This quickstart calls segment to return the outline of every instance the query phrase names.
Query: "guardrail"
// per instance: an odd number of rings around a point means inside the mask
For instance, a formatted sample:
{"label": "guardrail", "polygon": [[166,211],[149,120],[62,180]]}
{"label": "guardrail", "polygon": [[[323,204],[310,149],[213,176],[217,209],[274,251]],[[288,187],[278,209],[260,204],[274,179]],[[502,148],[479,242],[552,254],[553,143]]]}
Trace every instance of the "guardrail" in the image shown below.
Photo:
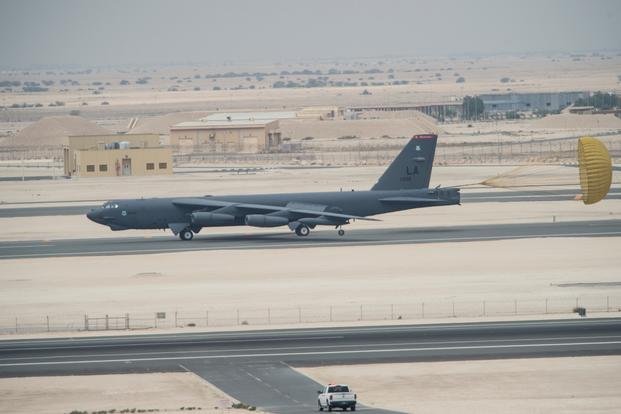
{"label": "guardrail", "polygon": [[578,308],[584,308],[587,313],[614,312],[621,312],[621,296],[584,296],[550,297],[538,299],[525,299],[462,301],[457,300],[437,301],[420,301],[408,303],[377,304],[307,305],[302,306],[274,307],[206,308],[202,310],[160,310],[152,312],[144,312],[97,314],[86,314],[30,316],[0,316],[0,334],[120,330],[175,328],[184,327],[214,327],[288,325],[315,323],[404,320],[413,321],[428,319],[437,319],[541,315],[576,313]]}

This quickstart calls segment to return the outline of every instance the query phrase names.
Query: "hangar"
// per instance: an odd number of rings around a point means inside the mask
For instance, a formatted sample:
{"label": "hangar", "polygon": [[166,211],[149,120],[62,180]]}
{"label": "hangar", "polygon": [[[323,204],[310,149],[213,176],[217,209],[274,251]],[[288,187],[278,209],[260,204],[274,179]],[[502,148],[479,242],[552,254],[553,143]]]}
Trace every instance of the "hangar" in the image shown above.
{"label": "hangar", "polygon": [[205,119],[193,122],[183,122],[170,127],[170,142],[172,146],[208,152],[229,153],[237,152],[250,153],[268,152],[278,148],[281,142],[281,134],[278,120],[271,118],[237,118],[230,117],[223,119]]}
{"label": "hangar", "polygon": [[159,136],[155,134],[112,134],[108,135],[85,135],[68,137],[68,145],[63,148],[64,172],[66,176],[93,177],[104,176],[109,177],[116,176],[153,175],[172,174],[172,156],[171,149],[160,146]]}

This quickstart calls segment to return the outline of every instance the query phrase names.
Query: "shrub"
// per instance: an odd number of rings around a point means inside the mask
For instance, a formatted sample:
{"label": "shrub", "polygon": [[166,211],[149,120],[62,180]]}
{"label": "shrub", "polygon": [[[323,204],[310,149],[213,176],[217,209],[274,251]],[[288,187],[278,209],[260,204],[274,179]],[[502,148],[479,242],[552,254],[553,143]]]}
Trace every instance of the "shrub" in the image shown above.
{"label": "shrub", "polygon": [[459,77],[456,79],[456,83],[465,83],[465,78],[463,77]]}
{"label": "shrub", "polygon": [[72,116],[79,116],[81,111],[73,109],[75,110],[72,110],[68,113]]}
{"label": "shrub", "polygon": [[503,83],[507,83],[511,81],[511,79],[507,77],[504,77],[500,79],[500,82]]}

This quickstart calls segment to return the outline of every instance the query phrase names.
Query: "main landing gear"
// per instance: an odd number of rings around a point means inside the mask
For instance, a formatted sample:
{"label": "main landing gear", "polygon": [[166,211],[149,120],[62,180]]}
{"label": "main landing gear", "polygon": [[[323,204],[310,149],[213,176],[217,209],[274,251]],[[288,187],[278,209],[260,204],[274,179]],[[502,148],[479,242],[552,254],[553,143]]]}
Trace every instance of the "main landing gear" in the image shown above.
{"label": "main landing gear", "polygon": [[295,229],[295,232],[298,236],[305,237],[309,235],[310,233],[310,229],[307,225],[303,224],[299,224]]}
{"label": "main landing gear", "polygon": [[189,229],[187,228],[179,232],[179,238],[184,241],[187,241],[192,240],[194,233]]}
{"label": "main landing gear", "polygon": [[[301,237],[305,237],[309,235],[311,227],[315,227],[313,226],[309,227],[308,225],[301,223],[294,228],[296,235],[297,235]],[[341,225],[337,225],[336,228],[339,231],[337,232],[339,236],[344,236],[345,232]]]}

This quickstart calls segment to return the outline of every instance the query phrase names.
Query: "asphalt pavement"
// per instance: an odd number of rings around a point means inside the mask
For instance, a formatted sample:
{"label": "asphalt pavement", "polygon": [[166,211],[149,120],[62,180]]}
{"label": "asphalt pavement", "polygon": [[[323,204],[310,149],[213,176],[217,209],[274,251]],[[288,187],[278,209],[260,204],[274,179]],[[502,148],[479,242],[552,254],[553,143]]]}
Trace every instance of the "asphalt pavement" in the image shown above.
{"label": "asphalt pavement", "polygon": [[[603,355],[621,355],[621,318],[584,319],[481,323],[336,328],[147,335],[0,341],[0,377],[191,371],[204,378],[228,394],[244,402],[274,413],[307,413],[316,411],[316,392],[321,385],[290,367],[396,362]],[[370,413],[388,413],[382,410],[360,407]]]}
{"label": "asphalt pavement", "polygon": [[334,230],[324,229],[312,232],[308,237],[299,237],[291,232],[266,233],[258,229],[249,228],[246,234],[212,235],[207,228],[191,241],[181,241],[170,233],[166,236],[150,237],[134,237],[74,239],[43,241],[39,240],[0,242],[0,259],[76,256],[145,254],[185,251],[235,250],[296,248],[409,244],[482,241],[554,237],[600,237],[621,236],[621,220],[603,220],[599,221],[584,221],[536,223],[500,224],[436,227],[410,227],[375,229],[356,229],[354,224],[341,238]]}

